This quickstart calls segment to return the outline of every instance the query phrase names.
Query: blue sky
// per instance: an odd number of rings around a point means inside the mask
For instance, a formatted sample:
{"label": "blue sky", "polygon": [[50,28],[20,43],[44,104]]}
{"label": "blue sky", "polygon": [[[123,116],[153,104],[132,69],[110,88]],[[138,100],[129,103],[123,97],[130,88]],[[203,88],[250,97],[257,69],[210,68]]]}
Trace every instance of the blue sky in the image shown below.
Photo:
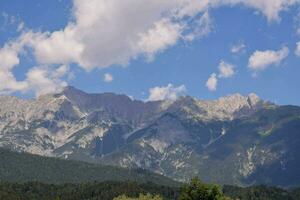
{"label": "blue sky", "polygon": [[[195,10],[185,10],[188,6],[186,2],[198,3],[203,1],[196,0],[192,1],[178,0],[178,5],[174,3],[163,5],[162,1],[154,0],[152,4],[145,0],[142,5],[120,5],[120,1],[114,0],[107,6],[104,0],[92,0],[90,7],[85,5],[87,1],[79,0],[50,0],[46,1],[32,0],[21,1],[15,0],[1,0],[0,5],[0,52],[2,75],[0,69],[0,92],[4,94],[13,94],[25,97],[30,97],[49,92],[55,92],[67,84],[71,85],[88,92],[111,92],[127,94],[137,99],[150,100],[173,98],[186,94],[202,99],[213,99],[234,93],[248,94],[252,92],[256,93],[262,98],[281,104],[291,104],[300,105],[300,95],[299,91],[300,81],[300,47],[297,55],[297,43],[300,39],[297,29],[300,23],[298,2],[288,3],[284,0],[276,0],[278,7],[272,7],[272,1],[251,0],[247,3],[241,3],[237,0],[232,3],[216,3],[216,5],[194,6]],[[207,81],[215,73],[214,80]],[[223,72],[218,68],[223,63]],[[127,0],[133,4],[139,1]]]}

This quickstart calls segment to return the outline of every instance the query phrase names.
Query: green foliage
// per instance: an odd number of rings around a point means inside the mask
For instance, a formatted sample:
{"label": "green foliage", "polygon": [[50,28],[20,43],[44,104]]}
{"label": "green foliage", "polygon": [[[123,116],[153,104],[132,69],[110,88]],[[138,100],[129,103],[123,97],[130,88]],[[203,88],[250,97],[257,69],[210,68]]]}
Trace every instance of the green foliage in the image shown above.
{"label": "green foliage", "polygon": [[[34,183],[12,184],[13,183],[0,184],[0,199],[7,200],[111,200],[119,196],[121,196],[118,200],[122,199],[121,197],[137,197],[141,194],[155,194],[152,196],[152,200],[172,200],[176,199],[178,189],[154,184],[150,183],[139,184],[134,182],[103,182],[101,183],[90,183],[74,184],[54,185],[50,184]],[[140,195],[145,198],[143,200],[149,199],[150,195]],[[160,196],[162,198],[157,198]]]}
{"label": "green foliage", "polygon": [[222,192],[219,186],[211,184],[205,184],[197,179],[193,179],[190,183],[185,185],[180,189],[176,187],[170,187],[158,185],[151,183],[145,183],[141,184],[134,182],[112,182],[69,184],[58,185],[37,183],[37,182],[17,184],[11,183],[0,183],[0,199],[7,200],[230,200],[230,198],[234,200],[300,200],[300,189],[287,190],[274,187],[260,186],[255,186],[244,188],[233,186],[224,186]]}
{"label": "green foliage", "polygon": [[298,194],[297,195],[297,190],[291,191],[275,187],[269,187],[261,185],[262,186],[253,186],[245,188],[238,187],[234,186],[224,186],[223,189],[224,193],[234,199],[247,200],[296,200],[300,199],[300,193]]}
{"label": "green foliage", "polygon": [[139,197],[135,198],[128,197],[125,195],[120,196],[116,198],[113,199],[116,200],[163,200],[161,196],[157,195],[154,196],[148,193],[149,194],[143,195],[145,194],[140,194]]}
{"label": "green foliage", "polygon": [[18,183],[34,181],[45,183],[61,184],[64,183],[80,183],[98,181],[133,181],[142,183],[145,182],[151,182],[162,185],[176,186],[178,183],[166,177],[140,169],[127,169],[116,167],[85,163],[83,162],[44,157],[22,153],[17,153],[6,150],[0,148],[0,156],[1,160],[0,165],[0,182],[16,182]]}
{"label": "green foliage", "polygon": [[179,200],[230,200],[230,198],[224,196],[221,189],[218,185],[210,184],[205,184],[201,182],[198,178],[194,178],[189,182],[191,183],[186,184],[181,188],[180,193]]}

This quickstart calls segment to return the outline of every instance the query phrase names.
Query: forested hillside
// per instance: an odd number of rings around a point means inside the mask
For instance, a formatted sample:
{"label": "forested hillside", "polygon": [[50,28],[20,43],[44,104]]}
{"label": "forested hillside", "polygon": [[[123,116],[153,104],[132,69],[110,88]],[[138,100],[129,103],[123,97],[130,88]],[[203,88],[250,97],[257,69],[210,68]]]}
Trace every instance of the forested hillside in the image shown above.
{"label": "forested hillside", "polygon": [[17,153],[2,149],[0,149],[0,182],[13,182],[19,183],[31,181],[35,181],[45,183],[53,183],[57,184],[68,183],[80,183],[98,181],[96,182],[109,181],[134,181],[142,183],[151,182],[163,185],[168,185],[173,186],[178,184],[178,183],[161,175],[155,174],[145,170],[139,169],[127,169],[109,166],[104,166],[76,161],[65,160],[54,158],[43,157],[24,153]]}
{"label": "forested hillside", "polygon": [[0,199],[7,200],[112,200],[115,198],[119,197],[119,199],[135,199],[140,200],[140,194],[150,194],[154,196],[158,195],[160,197],[164,200],[200,200],[196,197],[191,199],[191,196],[185,196],[181,194],[189,195],[191,192],[197,190],[199,195],[208,195],[211,188],[216,188],[216,194],[220,193],[220,198],[205,198],[202,200],[218,200],[222,199],[243,200],[300,200],[300,189],[286,190],[274,187],[258,186],[246,188],[231,186],[223,186],[223,194],[218,191],[218,186],[214,187],[206,184],[201,184],[194,188],[192,183],[183,188],[163,186],[151,183],[143,183],[141,184],[133,182],[106,182],[98,183],[94,183],[70,184],[59,185],[36,183],[24,183],[20,184],[10,183],[4,183],[0,184]]}

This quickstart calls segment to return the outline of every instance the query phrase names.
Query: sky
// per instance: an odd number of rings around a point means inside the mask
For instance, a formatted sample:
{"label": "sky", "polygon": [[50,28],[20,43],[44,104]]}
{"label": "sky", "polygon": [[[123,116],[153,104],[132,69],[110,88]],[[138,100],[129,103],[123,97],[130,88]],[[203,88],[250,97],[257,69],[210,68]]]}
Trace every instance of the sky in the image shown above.
{"label": "sky", "polygon": [[0,0],[0,94],[30,98],[45,94],[58,92],[67,85],[71,85],[84,91],[94,93],[111,92],[125,94],[135,99],[150,100],[175,99],[182,95],[188,95],[201,99],[213,99],[236,93],[246,94],[255,93],[262,98],[280,104],[300,105],[300,6],[300,0],[108,0],[25,0]]}

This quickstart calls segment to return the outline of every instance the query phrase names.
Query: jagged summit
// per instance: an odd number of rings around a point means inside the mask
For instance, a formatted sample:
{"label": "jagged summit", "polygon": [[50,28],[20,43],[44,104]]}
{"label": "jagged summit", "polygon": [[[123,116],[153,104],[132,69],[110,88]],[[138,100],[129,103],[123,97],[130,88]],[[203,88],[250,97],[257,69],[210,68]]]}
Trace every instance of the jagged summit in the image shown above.
{"label": "jagged summit", "polygon": [[249,95],[245,96],[242,95],[238,93],[236,93],[234,94],[219,98],[219,99],[214,101],[217,105],[222,107],[226,107],[230,109],[235,110],[239,109],[243,107],[253,107],[259,103],[263,101],[254,93],[250,93]]}
{"label": "jagged summit", "polygon": [[[252,112],[261,107],[265,102],[259,98],[256,94],[252,93],[246,96],[244,96],[238,93],[222,97],[216,100],[200,100],[190,96],[182,96],[175,100],[171,101],[167,100],[161,101],[151,101],[145,102],[137,100],[133,100],[125,95],[111,93],[89,94],[82,91],[71,86],[67,86],[63,91],[62,94],[75,105],[79,107],[80,110],[88,111],[101,108],[111,111],[130,118],[143,115],[141,113],[152,111],[153,112],[177,110],[182,108],[191,113],[195,113],[200,112],[203,119],[210,119],[214,118],[219,119],[232,119]],[[204,116],[202,111],[205,111]]]}
{"label": "jagged summit", "polygon": [[182,105],[183,104],[192,104],[196,102],[209,102],[215,104],[219,104],[223,105],[227,104],[238,105],[244,105],[246,104],[254,106],[258,103],[263,101],[258,95],[254,93],[250,93],[249,95],[245,96],[238,93],[233,94],[225,96],[215,100],[208,100],[198,99],[194,97],[190,96],[182,96],[178,97],[178,99],[170,101],[171,100],[153,101],[145,101],[133,99],[128,96],[124,94],[118,94],[110,92],[98,93],[88,93],[81,90],[73,86],[65,86],[60,92],[54,93],[45,94],[40,96],[36,99],[28,100],[19,98],[14,96],[0,95],[0,104],[4,102],[14,101],[21,101],[25,102],[34,101],[38,99],[43,100],[54,98],[64,98],[64,97],[70,101],[79,105],[90,104],[92,100],[96,100],[102,103],[106,103],[110,102],[112,103],[120,101],[127,102],[132,102],[141,104],[142,103],[160,103],[164,102],[165,105],[170,105],[174,103]]}
{"label": "jagged summit", "polygon": [[87,93],[83,91],[72,86],[66,86],[61,93],[58,94],[63,95],[64,95],[69,99],[75,102],[78,101],[88,101],[92,99],[92,100],[105,101],[117,101],[115,100],[120,99],[123,101],[138,101],[136,100],[132,100],[129,96],[122,94],[118,94],[110,92],[98,93]]}
{"label": "jagged summit", "polygon": [[253,93],[251,93],[245,96],[239,93],[235,93],[235,94],[228,95],[223,97],[221,97],[218,99],[214,101],[230,103],[233,102],[233,103],[246,102],[246,101],[252,104],[255,104],[262,100],[260,98],[257,94]]}
{"label": "jagged summit", "polygon": [[[114,127],[118,124],[117,135],[113,135],[114,138],[123,137],[119,135],[119,132],[126,132],[124,138],[128,138],[138,129],[145,128],[155,121],[159,120],[163,116],[167,114],[176,115],[180,118],[188,118],[206,122],[213,120],[225,121],[251,115],[259,109],[263,103],[256,94],[252,94],[245,96],[236,94],[211,101],[205,100],[201,100],[188,96],[179,97],[176,101],[161,101],[145,102],[137,100],[133,100],[127,96],[112,93],[90,94],[71,86],[67,86],[60,93],[43,95],[36,99],[30,100],[24,100],[14,97],[0,97],[0,146],[19,144],[13,148],[15,148],[33,153],[51,155],[64,155],[69,151],[73,152],[72,148],[78,148],[73,146],[79,145],[80,149],[88,145],[96,145],[90,143],[97,137],[101,138]],[[14,133],[17,129],[16,133],[23,132],[28,132],[28,134],[19,136],[20,140],[15,141],[9,136],[16,137],[13,135],[7,135],[6,133]],[[104,150],[100,154],[109,152],[123,144],[123,139],[119,139],[110,150]],[[44,137],[48,138],[46,144],[43,140]],[[37,142],[36,140],[43,141],[42,143]]]}
{"label": "jagged summit", "polygon": [[12,112],[17,116],[22,115],[27,119],[35,119],[44,115],[43,113],[51,111],[53,113],[64,113],[63,116],[76,117],[80,118],[84,116],[89,115],[94,112],[105,112],[108,116],[127,121],[141,122],[146,121],[165,112],[175,112],[182,109],[188,115],[204,120],[218,119],[220,120],[231,119],[250,114],[254,112],[266,103],[255,94],[249,94],[247,97],[240,94],[235,94],[220,98],[216,100],[200,100],[190,96],[183,96],[174,101],[164,100],[166,101],[150,101],[146,102],[138,100],[133,100],[126,95],[110,93],[101,93],[97,94],[93,93],[87,93],[72,86],[67,86],[60,92],[56,94],[46,94],[32,100],[23,100],[16,97],[4,96],[0,96],[0,115],[3,115],[7,112]]}
{"label": "jagged summit", "polygon": [[66,86],[66,88],[65,86],[61,92],[61,94],[64,94],[68,96],[77,95],[87,95],[87,93],[83,91],[72,86]]}
{"label": "jagged summit", "polygon": [[[244,96],[240,94],[234,94],[214,100],[201,100],[188,96],[183,96],[174,101],[167,100],[146,102],[132,99],[127,96],[112,93],[90,94],[70,86],[55,94],[47,94],[31,100],[23,100],[16,97],[6,96],[0,96],[0,147],[8,148],[17,151],[22,151],[41,155],[103,163],[126,167],[139,167],[149,169],[179,180],[186,180],[191,177],[200,175],[207,181],[220,179],[233,182],[244,179],[255,173],[255,169],[260,167],[265,162],[276,162],[285,166],[287,155],[281,154],[287,150],[258,146],[259,141],[265,142],[264,138],[286,126],[282,137],[288,134],[299,133],[300,109],[278,106],[269,107],[267,102],[263,101],[255,93]],[[221,177],[213,171],[214,167],[218,171],[225,171],[225,175]],[[201,169],[208,173],[201,173]],[[286,141],[279,138],[278,141]],[[298,146],[299,141],[294,144]]]}

